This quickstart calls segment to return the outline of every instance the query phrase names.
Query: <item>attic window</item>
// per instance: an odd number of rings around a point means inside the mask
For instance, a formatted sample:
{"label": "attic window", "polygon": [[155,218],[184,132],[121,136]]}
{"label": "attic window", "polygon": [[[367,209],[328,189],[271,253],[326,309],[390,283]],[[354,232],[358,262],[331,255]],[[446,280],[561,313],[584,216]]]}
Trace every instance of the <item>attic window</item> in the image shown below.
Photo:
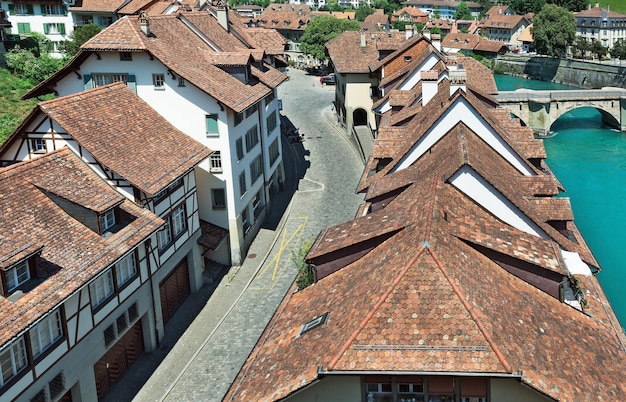
{"label": "attic window", "polygon": [[28,261],[26,260],[2,272],[2,278],[6,285],[6,289],[7,293],[10,293],[26,282],[31,278],[31,273]]}
{"label": "attic window", "polygon": [[120,57],[120,61],[132,61],[132,53],[130,52],[121,52],[119,53]]}
{"label": "attic window", "polygon": [[113,208],[108,210],[99,216],[99,221],[101,233],[104,234],[109,229],[113,226],[115,225],[115,212]]}
{"label": "attic window", "polygon": [[326,320],[329,313],[327,312],[315,318],[308,322],[303,325],[302,326],[297,336],[295,337],[299,337],[303,334],[325,323]]}

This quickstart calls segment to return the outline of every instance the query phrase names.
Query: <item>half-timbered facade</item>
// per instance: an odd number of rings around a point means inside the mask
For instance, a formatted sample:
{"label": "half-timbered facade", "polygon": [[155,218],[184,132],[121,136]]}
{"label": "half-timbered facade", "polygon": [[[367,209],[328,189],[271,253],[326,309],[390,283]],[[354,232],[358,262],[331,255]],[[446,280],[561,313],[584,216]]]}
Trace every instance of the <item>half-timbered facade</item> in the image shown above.
{"label": "half-timbered facade", "polygon": [[14,165],[0,169],[0,207],[4,212],[0,218],[0,360],[2,371],[0,379],[0,400],[57,400],[92,401],[103,395],[109,385],[144,349],[153,350],[157,345],[156,316],[160,308],[153,297],[154,279],[160,268],[158,254],[152,250],[164,221],[149,211],[139,207],[109,186],[81,159],[66,147]]}
{"label": "half-timbered facade", "polygon": [[[32,159],[67,147],[77,155],[102,179],[135,204],[154,213],[164,220],[164,225],[159,231],[154,242],[150,243],[150,249],[160,269],[154,272],[153,279],[162,289],[154,288],[154,300],[165,298],[163,309],[158,310],[155,317],[158,336],[162,337],[166,320],[190,292],[198,290],[202,286],[203,260],[204,249],[197,243],[201,236],[195,169],[201,162],[209,157],[211,151],[172,126],[121,82],[84,92],[40,103],[7,141],[0,148],[0,159],[4,165]],[[101,228],[113,227],[120,218],[110,210],[98,221]],[[185,279],[168,279],[173,276]]]}
{"label": "half-timbered facade", "polygon": [[[218,10],[215,17],[208,12],[184,13],[151,17],[145,15],[121,19],[88,41],[70,63],[26,95],[33,96],[53,91],[61,97],[118,81],[124,82],[172,125],[192,138],[215,151],[211,158],[201,163],[196,171],[199,215],[202,220],[228,230],[230,243],[226,243],[227,252],[213,255],[222,264],[239,264],[259,228],[270,203],[270,190],[277,190],[284,179],[278,103],[276,88],[287,77],[265,62],[275,59],[242,39],[245,35],[228,24],[228,10]],[[227,30],[221,25],[217,17],[224,17]]]}

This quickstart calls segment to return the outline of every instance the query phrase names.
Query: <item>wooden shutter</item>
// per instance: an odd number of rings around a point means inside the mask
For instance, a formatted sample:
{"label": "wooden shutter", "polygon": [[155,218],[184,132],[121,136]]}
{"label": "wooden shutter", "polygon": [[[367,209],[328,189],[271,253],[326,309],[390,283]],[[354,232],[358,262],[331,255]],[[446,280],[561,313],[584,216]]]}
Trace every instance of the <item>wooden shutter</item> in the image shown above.
{"label": "wooden shutter", "polygon": [[85,90],[93,89],[94,87],[92,77],[92,75],[88,74],[84,74],[86,75],[83,75],[85,87]]}
{"label": "wooden shutter", "polygon": [[135,75],[127,75],[126,79],[126,83],[129,88],[136,94],[137,93],[136,86],[136,79]]}
{"label": "wooden shutter", "polygon": [[66,32],[65,28],[65,24],[62,23],[58,25],[58,27],[59,33],[64,35]]}
{"label": "wooden shutter", "polygon": [[49,24],[45,23],[43,25],[44,34],[49,34]]}

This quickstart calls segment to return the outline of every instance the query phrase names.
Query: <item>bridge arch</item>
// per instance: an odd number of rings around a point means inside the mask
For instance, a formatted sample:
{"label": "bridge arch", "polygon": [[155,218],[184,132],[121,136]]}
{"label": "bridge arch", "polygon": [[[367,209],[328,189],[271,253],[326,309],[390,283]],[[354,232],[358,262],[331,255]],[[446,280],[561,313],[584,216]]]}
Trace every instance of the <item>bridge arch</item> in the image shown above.
{"label": "bridge arch", "polygon": [[620,116],[618,115],[616,116],[610,111],[605,110],[602,105],[596,105],[591,104],[587,105],[569,105],[568,107],[562,108],[558,111],[561,113],[556,113],[554,119],[551,124],[553,124],[561,117],[565,114],[571,111],[582,108],[592,108],[599,112],[601,116],[603,123],[608,126],[613,128],[620,129]]}

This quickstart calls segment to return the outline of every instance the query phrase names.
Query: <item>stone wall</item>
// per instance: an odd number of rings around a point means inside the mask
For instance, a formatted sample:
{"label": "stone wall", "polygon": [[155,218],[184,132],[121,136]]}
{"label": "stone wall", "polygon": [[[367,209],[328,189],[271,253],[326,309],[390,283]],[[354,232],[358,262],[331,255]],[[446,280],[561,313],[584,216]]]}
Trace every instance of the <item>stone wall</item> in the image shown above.
{"label": "stone wall", "polygon": [[556,59],[539,56],[520,56],[498,56],[496,63],[500,64],[499,70],[507,74],[519,75],[532,79],[547,81],[593,89],[610,86],[626,88],[626,60],[624,66],[620,66],[618,60],[616,65],[609,65],[591,62],[577,61],[569,59]]}

